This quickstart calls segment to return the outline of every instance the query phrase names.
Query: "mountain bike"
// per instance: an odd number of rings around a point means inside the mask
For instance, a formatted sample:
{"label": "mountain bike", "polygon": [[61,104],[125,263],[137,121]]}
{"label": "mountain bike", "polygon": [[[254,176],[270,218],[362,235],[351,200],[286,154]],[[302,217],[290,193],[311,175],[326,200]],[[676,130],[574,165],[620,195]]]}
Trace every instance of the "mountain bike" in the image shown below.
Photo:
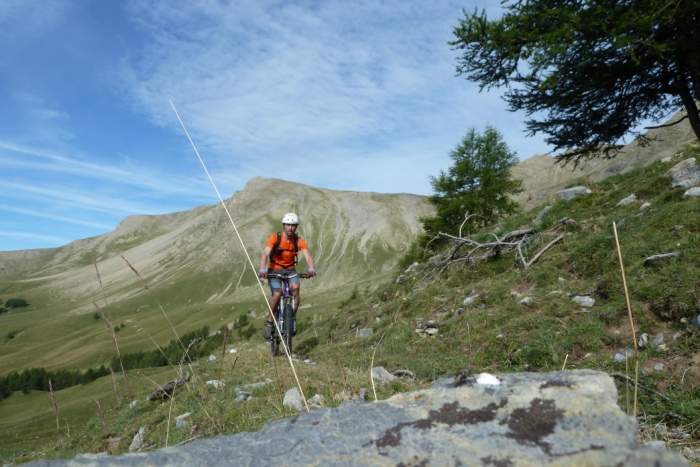
{"label": "mountain bike", "polygon": [[293,337],[296,333],[295,304],[294,297],[291,292],[290,279],[297,277],[304,279],[308,276],[304,273],[295,273],[294,274],[269,272],[268,279],[277,279],[281,280],[283,285],[282,289],[283,293],[278,306],[275,312],[275,318],[279,327],[280,334],[276,326],[273,328],[270,338],[272,355],[276,356],[284,353],[280,346],[280,344],[283,339],[290,355],[292,354],[292,343]]}

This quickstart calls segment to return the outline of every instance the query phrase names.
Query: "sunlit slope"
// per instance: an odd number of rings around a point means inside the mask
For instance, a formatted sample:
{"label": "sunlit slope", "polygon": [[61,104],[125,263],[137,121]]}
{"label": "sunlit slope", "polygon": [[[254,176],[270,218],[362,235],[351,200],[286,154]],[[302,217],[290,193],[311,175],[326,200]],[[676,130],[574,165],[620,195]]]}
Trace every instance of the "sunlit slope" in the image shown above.
{"label": "sunlit slope", "polygon": [[[125,350],[153,347],[153,341],[162,345],[182,333],[207,325],[215,330],[246,312],[259,317],[264,311],[264,291],[258,284],[256,274],[263,246],[269,234],[281,230],[280,220],[287,211],[297,212],[301,218],[300,233],[309,243],[320,276],[304,284],[304,303],[316,306],[336,303],[356,286],[364,287],[376,282],[395,265],[398,257],[420,233],[419,217],[432,214],[432,208],[425,197],[407,194],[362,193],[321,189],[275,179],[256,178],[225,202],[236,229],[220,204],[159,216],[135,216],[127,218],[110,234],[73,242],[61,248],[0,253],[0,299],[22,297],[31,305],[0,315],[0,328],[13,332],[14,338],[0,334],[0,373],[31,367],[59,368],[92,366],[108,362],[115,352],[103,321],[94,317],[101,311],[121,327],[118,338]],[[327,311],[322,307],[311,311],[318,314]],[[307,269],[302,259],[300,269]]]}

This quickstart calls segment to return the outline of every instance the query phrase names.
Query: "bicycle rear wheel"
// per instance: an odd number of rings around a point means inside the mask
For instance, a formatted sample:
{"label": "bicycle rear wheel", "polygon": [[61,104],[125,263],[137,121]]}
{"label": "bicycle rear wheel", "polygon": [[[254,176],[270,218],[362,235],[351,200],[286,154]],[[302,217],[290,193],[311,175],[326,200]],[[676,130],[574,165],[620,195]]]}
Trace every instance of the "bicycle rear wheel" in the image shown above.
{"label": "bicycle rear wheel", "polygon": [[284,328],[282,331],[288,351],[291,356],[292,350],[292,342],[294,327],[294,309],[290,304],[286,304],[283,309],[284,317],[283,321],[284,323]]}

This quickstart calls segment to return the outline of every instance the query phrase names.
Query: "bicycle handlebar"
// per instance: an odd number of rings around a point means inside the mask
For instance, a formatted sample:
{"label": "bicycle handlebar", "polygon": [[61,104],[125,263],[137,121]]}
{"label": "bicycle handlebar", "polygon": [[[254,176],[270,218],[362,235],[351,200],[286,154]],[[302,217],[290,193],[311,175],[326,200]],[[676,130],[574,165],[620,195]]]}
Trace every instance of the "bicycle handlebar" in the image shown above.
{"label": "bicycle handlebar", "polygon": [[271,272],[267,274],[267,278],[270,279],[279,279],[284,281],[285,280],[291,279],[295,277],[298,277],[304,279],[309,278],[306,273],[296,273],[291,275],[289,274],[277,273]]}

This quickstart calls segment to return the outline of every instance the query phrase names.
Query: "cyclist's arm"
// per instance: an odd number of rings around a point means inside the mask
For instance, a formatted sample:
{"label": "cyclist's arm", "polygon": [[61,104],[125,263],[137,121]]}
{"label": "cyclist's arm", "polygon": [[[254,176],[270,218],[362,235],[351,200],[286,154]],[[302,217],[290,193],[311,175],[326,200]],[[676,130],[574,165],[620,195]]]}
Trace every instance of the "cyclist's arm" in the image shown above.
{"label": "cyclist's arm", "polygon": [[311,269],[315,269],[313,259],[311,254],[308,249],[303,249],[302,252],[307,264],[307,268]]}
{"label": "cyclist's arm", "polygon": [[271,252],[272,248],[268,246],[266,246],[263,251],[260,262],[260,269],[267,269],[267,264],[269,256]]}

